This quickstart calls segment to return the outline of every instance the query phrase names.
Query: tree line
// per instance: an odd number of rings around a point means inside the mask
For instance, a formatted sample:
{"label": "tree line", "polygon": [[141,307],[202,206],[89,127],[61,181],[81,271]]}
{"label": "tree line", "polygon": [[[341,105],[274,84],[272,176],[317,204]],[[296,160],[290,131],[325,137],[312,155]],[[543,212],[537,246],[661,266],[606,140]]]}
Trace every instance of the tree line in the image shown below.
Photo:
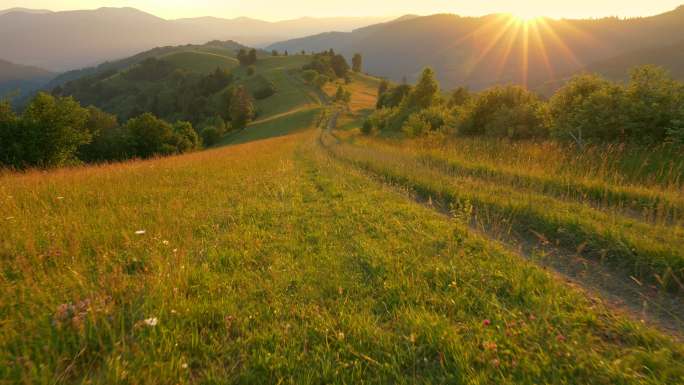
{"label": "tree line", "polygon": [[125,124],[120,124],[116,116],[93,106],[84,107],[72,97],[55,96],[47,93],[38,93],[20,115],[15,112],[8,101],[0,101],[0,165],[17,169],[32,167],[56,167],[91,162],[119,161],[129,159],[179,154],[199,149],[204,145],[213,145],[227,130],[244,128],[249,121],[254,118],[255,113],[251,98],[244,87],[240,86],[233,90],[227,113],[230,117],[230,125],[218,116],[209,126],[198,132],[191,122],[179,120],[172,124],[147,111],[127,120]]}
{"label": "tree line", "polygon": [[411,137],[434,133],[467,136],[477,135],[515,139],[548,138],[572,141],[581,146],[588,142],[611,141],[645,143],[675,142],[684,144],[684,83],[674,80],[664,69],[651,65],[634,68],[627,84],[614,82],[592,74],[576,75],[547,100],[520,86],[497,86],[475,94],[464,88],[457,88],[447,96],[441,92],[433,71],[427,67],[415,86],[403,84],[397,85],[384,81],[379,85],[377,109],[363,124],[365,134],[383,130],[402,131]]}

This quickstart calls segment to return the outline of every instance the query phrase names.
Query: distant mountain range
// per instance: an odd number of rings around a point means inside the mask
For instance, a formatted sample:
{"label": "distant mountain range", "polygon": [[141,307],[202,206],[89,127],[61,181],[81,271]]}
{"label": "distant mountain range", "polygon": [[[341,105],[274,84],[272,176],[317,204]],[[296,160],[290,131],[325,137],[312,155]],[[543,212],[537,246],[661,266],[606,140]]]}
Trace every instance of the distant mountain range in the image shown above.
{"label": "distant mountain range", "polygon": [[104,8],[89,10],[55,12],[16,8],[0,12],[0,58],[16,63],[37,66],[60,72],[98,64],[104,61],[123,58],[159,46],[203,43],[213,40],[235,40],[249,46],[262,46],[277,41],[333,30],[350,31],[356,28],[388,20],[389,18],[373,17],[305,18],[276,22],[269,22],[246,18],[226,19],[208,17],[174,20],[166,20],[132,8]]}
{"label": "distant mountain range", "polygon": [[432,66],[445,87],[464,85],[476,90],[500,83],[526,84],[534,88],[553,82],[583,70],[595,70],[610,76],[623,78],[631,66],[653,63],[663,65],[684,81],[684,6],[672,11],[657,16],[629,19],[608,18],[585,20],[569,20],[539,19],[525,23],[509,15],[491,15],[480,17],[463,17],[447,14],[408,18],[357,29],[351,32],[330,32],[273,44],[267,49],[319,51],[332,48],[348,57],[358,52],[364,56],[364,71],[398,81],[405,79],[414,81],[425,66]]}
{"label": "distant mountain range", "polygon": [[4,60],[0,60],[0,99],[7,96],[19,97],[27,93],[33,92],[41,87],[47,82],[54,78],[57,75],[41,68],[15,64]]}

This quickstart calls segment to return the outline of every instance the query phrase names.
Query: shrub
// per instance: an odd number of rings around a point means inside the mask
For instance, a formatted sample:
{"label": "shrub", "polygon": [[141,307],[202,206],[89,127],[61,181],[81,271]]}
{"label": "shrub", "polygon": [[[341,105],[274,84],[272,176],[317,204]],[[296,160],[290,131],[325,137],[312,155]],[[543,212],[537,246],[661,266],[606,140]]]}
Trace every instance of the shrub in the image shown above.
{"label": "shrub", "polygon": [[417,136],[435,132],[448,132],[454,125],[454,119],[450,110],[444,106],[436,105],[425,109],[412,113],[405,122],[402,127],[402,131],[409,136]]}
{"label": "shrub", "polygon": [[557,138],[566,140],[573,139],[581,145],[584,140],[608,140],[625,139],[627,135],[626,129],[628,125],[627,100],[624,89],[620,86],[594,75],[579,75],[570,80],[566,85],[556,92],[550,100],[549,107],[553,135]]}
{"label": "shrub", "polygon": [[265,84],[253,92],[253,95],[255,99],[260,100],[265,99],[269,97],[274,95],[277,91],[275,86],[273,82],[267,81],[266,80]]}
{"label": "shrub", "polygon": [[92,140],[92,135],[87,125],[89,112],[71,97],[63,98],[54,96],[44,93],[39,93],[28,105],[20,120],[16,117],[7,104],[0,107],[0,162],[19,168],[30,166],[50,167],[64,165],[78,160],[76,156],[78,148]]}
{"label": "shrub", "polygon": [[545,110],[541,101],[534,94],[519,86],[503,86],[489,89],[483,92],[466,104],[459,112],[458,133],[465,135],[484,135],[520,139],[546,135],[547,131],[544,114]]}
{"label": "shrub", "polygon": [[221,137],[221,134],[217,128],[210,126],[202,130],[201,134],[203,141],[204,145],[208,147],[218,143]]}
{"label": "shrub", "polygon": [[427,133],[431,130],[430,124],[421,113],[415,113],[410,115],[402,127],[402,131],[409,137],[414,137],[423,135]]}
{"label": "shrub", "polygon": [[628,116],[627,129],[633,140],[643,142],[662,142],[668,135],[681,129],[681,123],[684,119],[684,85],[672,79],[664,69],[649,65],[635,68],[631,73],[631,79],[626,90],[626,96],[628,105],[627,112]]}
{"label": "shrub", "polygon": [[302,73],[302,77],[307,84],[313,84],[318,76],[318,72],[314,70],[304,70]]}

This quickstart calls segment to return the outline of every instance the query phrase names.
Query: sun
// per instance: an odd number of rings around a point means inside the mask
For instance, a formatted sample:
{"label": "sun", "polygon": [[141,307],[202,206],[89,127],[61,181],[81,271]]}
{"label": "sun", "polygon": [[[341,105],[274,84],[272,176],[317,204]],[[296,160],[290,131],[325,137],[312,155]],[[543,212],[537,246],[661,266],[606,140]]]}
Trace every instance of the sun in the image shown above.
{"label": "sun", "polygon": [[519,10],[521,11],[512,12],[511,15],[513,18],[520,22],[527,23],[533,22],[537,20],[542,18],[543,16],[531,12],[527,12],[524,10]]}

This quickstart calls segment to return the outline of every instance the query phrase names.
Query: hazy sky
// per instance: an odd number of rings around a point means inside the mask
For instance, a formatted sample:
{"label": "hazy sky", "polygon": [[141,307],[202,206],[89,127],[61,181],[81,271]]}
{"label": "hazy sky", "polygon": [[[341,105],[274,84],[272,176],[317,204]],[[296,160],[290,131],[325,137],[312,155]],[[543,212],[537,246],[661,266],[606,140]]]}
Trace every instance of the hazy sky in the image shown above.
{"label": "hazy sky", "polygon": [[577,18],[611,16],[633,16],[652,15],[673,9],[684,2],[684,0],[519,0],[355,0],[169,0],[0,0],[0,9],[15,7],[42,8],[53,10],[90,9],[103,6],[134,7],[165,18],[175,18],[201,16],[233,17],[246,16],[269,20],[277,20],[308,16],[397,16],[410,13],[423,15],[444,12],[466,15],[480,15],[498,12],[507,12],[526,17],[542,16]]}

